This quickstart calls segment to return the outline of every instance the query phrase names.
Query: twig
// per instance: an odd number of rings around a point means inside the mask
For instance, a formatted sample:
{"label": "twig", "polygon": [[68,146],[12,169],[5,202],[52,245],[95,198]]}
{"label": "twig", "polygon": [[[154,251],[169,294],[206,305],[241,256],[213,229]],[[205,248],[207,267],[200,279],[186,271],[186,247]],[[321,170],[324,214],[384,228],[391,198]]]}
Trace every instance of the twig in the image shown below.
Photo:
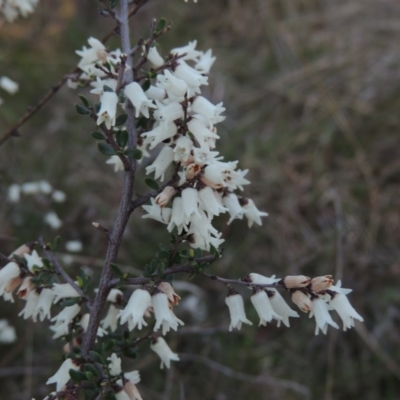
{"label": "twig", "polygon": [[193,354],[179,353],[180,361],[193,361],[205,365],[209,368],[222,374],[230,378],[253,384],[257,384],[270,387],[275,387],[292,390],[303,395],[306,399],[310,399],[310,391],[307,387],[296,382],[283,379],[273,378],[265,376],[266,375],[255,376],[241,372],[236,371],[230,368],[205,357]]}
{"label": "twig", "polygon": [[[111,264],[116,260],[124,231],[131,213],[131,202],[135,180],[136,164],[136,160],[129,159],[130,167],[124,171],[124,177],[122,193],[118,212],[115,224],[111,232],[98,292],[94,301],[88,328],[83,340],[82,349],[82,355],[86,357],[94,345],[101,316],[110,288],[110,283],[112,276]],[[128,0],[120,0],[119,10],[120,30],[121,34],[122,50],[127,55],[127,63],[130,67],[132,63],[129,53],[131,48],[129,34],[129,17]],[[134,111],[132,106],[129,102],[126,106],[126,112],[128,116],[126,127],[129,135],[128,148],[133,150],[136,146],[136,132],[134,116]],[[125,74],[125,78],[128,83],[133,81],[132,70],[128,69]]]}
{"label": "twig", "polygon": [[64,280],[68,283],[77,291],[80,296],[86,300],[89,310],[91,306],[89,299],[84,293],[83,291],[65,271],[57,259],[54,253],[47,248],[42,238],[39,239],[39,244],[40,244],[46,257],[54,266],[55,270],[57,274],[62,276]]}

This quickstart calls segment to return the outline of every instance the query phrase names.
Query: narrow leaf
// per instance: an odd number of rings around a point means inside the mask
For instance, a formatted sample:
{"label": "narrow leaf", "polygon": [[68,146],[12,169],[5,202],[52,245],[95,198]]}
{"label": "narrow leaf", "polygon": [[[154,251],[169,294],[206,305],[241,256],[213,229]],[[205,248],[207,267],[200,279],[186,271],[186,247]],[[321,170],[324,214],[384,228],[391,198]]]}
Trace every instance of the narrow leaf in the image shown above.
{"label": "narrow leaf", "polygon": [[89,107],[89,102],[87,98],[81,94],[78,95],[82,102],[86,107]]}
{"label": "narrow leaf", "polygon": [[159,185],[158,184],[154,179],[150,178],[146,178],[145,181],[145,182],[150,188],[154,190],[158,190],[159,189]]}
{"label": "narrow leaf", "polygon": [[98,132],[97,133],[96,131],[91,133],[92,137],[97,140],[105,140],[106,138],[102,133]]}
{"label": "narrow leaf", "polygon": [[138,160],[140,160],[142,158],[143,154],[141,150],[137,149],[133,149],[129,150],[126,150],[125,153],[128,157]]}
{"label": "narrow leaf", "polygon": [[105,143],[101,142],[98,143],[98,148],[100,152],[108,156],[111,156],[116,154],[113,148]]}
{"label": "narrow leaf", "polygon": [[124,124],[127,120],[127,114],[123,114],[119,115],[116,119],[116,123],[115,124],[116,126],[120,126]]}
{"label": "narrow leaf", "polygon": [[90,114],[90,112],[87,108],[82,106],[78,104],[75,104],[75,108],[78,113],[82,115],[86,115]]}

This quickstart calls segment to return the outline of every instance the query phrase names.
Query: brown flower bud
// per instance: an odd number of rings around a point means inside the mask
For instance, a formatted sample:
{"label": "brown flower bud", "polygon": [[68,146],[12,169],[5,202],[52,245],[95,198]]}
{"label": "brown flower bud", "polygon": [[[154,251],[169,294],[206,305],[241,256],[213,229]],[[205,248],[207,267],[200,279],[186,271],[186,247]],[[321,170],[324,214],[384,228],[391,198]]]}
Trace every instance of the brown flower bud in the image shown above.
{"label": "brown flower bud", "polygon": [[298,275],[300,276],[286,276],[283,280],[284,286],[288,289],[293,289],[305,287],[309,285],[311,280],[310,278],[302,275]]}
{"label": "brown flower bud", "polygon": [[125,384],[123,389],[129,397],[130,400],[143,400],[137,388],[132,382],[128,380]]}
{"label": "brown flower bud", "polygon": [[181,298],[179,295],[177,295],[170,283],[166,282],[161,282],[158,287],[162,292],[166,294],[169,302],[170,308],[172,309],[174,305],[178,305]]}
{"label": "brown flower bud", "polygon": [[296,290],[292,293],[291,297],[293,302],[298,306],[300,310],[306,313],[307,313],[312,310],[312,303],[310,299],[306,294],[301,291]]}
{"label": "brown flower bud", "polygon": [[164,188],[164,189],[155,199],[155,203],[159,205],[162,208],[166,206],[172,197],[176,194],[176,190],[175,188],[171,186],[168,186]]}
{"label": "brown flower bud", "polygon": [[30,277],[25,277],[17,293],[18,297],[21,299],[26,299],[29,293],[33,290],[35,286],[31,281],[32,278]]}
{"label": "brown flower bud", "polygon": [[193,179],[196,176],[201,172],[201,167],[199,164],[193,163],[189,165],[188,166],[186,170],[186,179],[189,180]]}
{"label": "brown flower bud", "polygon": [[317,293],[328,289],[331,287],[334,282],[333,278],[332,280],[332,275],[325,275],[327,276],[322,276],[316,277],[311,280],[311,290]]}

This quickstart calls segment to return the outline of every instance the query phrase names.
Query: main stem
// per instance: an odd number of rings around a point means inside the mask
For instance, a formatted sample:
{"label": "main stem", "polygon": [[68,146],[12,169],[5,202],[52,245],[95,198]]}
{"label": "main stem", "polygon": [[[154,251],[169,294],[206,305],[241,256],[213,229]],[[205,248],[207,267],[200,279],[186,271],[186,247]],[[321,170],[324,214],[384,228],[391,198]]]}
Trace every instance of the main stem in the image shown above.
{"label": "main stem", "polygon": [[[94,345],[101,317],[110,288],[109,283],[112,277],[112,271],[110,265],[116,260],[121,243],[122,237],[131,213],[131,204],[135,179],[136,165],[136,160],[130,160],[130,168],[125,168],[122,193],[118,212],[115,224],[110,235],[104,266],[97,294],[92,307],[89,325],[82,344],[82,355],[86,357]],[[127,64],[132,68],[132,59],[130,55],[131,49],[129,31],[129,13],[128,0],[120,0],[120,9],[119,15],[121,39],[123,52],[127,55]],[[132,149],[136,148],[136,131],[133,107],[128,100],[126,107],[126,112],[128,117],[126,127],[129,135],[128,148]],[[132,69],[128,68],[125,74],[125,83],[130,83],[133,79]]]}

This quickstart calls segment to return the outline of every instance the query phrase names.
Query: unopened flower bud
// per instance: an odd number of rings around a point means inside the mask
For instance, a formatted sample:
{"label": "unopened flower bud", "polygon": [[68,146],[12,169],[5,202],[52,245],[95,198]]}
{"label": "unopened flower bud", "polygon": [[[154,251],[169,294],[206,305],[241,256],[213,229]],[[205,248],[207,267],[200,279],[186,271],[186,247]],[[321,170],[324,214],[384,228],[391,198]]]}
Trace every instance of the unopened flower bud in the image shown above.
{"label": "unopened flower bud", "polygon": [[158,287],[162,292],[166,294],[169,302],[170,307],[171,309],[174,305],[178,305],[181,298],[179,295],[177,295],[173,288],[171,284],[167,282],[161,282],[158,286]]}
{"label": "unopened flower bud", "polygon": [[189,180],[193,179],[196,176],[201,172],[201,167],[199,164],[193,163],[189,165],[188,166],[186,170],[186,179]]}
{"label": "unopened flower bud", "polygon": [[309,297],[304,293],[300,291],[297,290],[293,292],[291,297],[293,302],[298,306],[300,310],[306,313],[312,310],[312,303]]}
{"label": "unopened flower bud", "polygon": [[155,199],[155,203],[161,207],[162,208],[166,206],[171,199],[176,193],[176,189],[175,188],[171,186],[168,186],[164,188],[164,189]]}
{"label": "unopened flower bud", "polygon": [[30,254],[31,252],[31,248],[25,244],[23,244],[10,254],[9,257],[10,259],[15,255],[22,257],[26,254]]}
{"label": "unopened flower bud", "polygon": [[322,276],[316,277],[311,280],[311,290],[317,293],[326,290],[330,288],[334,282],[331,275],[325,275],[327,276]]}
{"label": "unopened flower bud", "polygon": [[284,286],[288,289],[293,289],[305,287],[309,285],[311,280],[310,278],[302,275],[298,275],[300,276],[286,276],[283,280]]}
{"label": "unopened flower bud", "polygon": [[31,281],[32,277],[25,277],[17,293],[18,297],[21,299],[26,299],[29,293],[33,290],[35,286]]}

